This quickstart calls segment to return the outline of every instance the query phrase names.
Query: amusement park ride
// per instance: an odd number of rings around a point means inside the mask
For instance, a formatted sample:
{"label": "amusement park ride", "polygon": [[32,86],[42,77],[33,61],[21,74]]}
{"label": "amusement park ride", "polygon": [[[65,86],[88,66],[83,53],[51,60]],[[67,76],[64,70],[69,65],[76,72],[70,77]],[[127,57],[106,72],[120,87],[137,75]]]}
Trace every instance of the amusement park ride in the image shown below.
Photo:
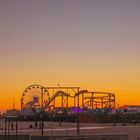
{"label": "amusement park ride", "polygon": [[115,107],[115,94],[106,92],[91,92],[87,90],[80,90],[80,88],[78,87],[46,87],[39,85],[35,84],[28,87],[23,91],[21,99],[21,110],[33,110],[37,112],[42,111],[48,112],[52,112],[58,108],[65,109],[70,109],[74,108],[83,109],[83,110],[88,108],[93,109],[95,109],[100,108],[98,109],[109,108],[114,109]]}
{"label": "amusement park ride", "polygon": [[[115,94],[106,92],[98,92],[94,91],[82,90],[81,91],[79,87],[46,87],[37,84],[31,85],[24,90],[21,97],[21,108],[19,111],[13,110],[5,114],[4,117],[10,116],[10,118],[16,117],[16,120],[21,121],[61,121],[68,121],[77,122],[77,126],[79,126],[79,122],[90,122],[88,123],[95,122],[100,122],[98,123],[107,122],[111,122],[116,123],[125,122],[140,122],[140,111],[138,110],[134,110],[132,111],[128,108],[115,108]],[[13,115],[13,111],[15,112]]]}

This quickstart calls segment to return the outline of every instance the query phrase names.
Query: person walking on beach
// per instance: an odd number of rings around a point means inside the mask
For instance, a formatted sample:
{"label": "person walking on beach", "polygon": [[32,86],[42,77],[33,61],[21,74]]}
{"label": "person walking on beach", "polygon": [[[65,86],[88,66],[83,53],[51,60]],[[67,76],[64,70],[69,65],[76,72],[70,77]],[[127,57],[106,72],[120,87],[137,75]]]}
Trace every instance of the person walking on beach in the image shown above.
{"label": "person walking on beach", "polygon": [[35,122],[35,128],[38,128],[38,124],[39,123]]}

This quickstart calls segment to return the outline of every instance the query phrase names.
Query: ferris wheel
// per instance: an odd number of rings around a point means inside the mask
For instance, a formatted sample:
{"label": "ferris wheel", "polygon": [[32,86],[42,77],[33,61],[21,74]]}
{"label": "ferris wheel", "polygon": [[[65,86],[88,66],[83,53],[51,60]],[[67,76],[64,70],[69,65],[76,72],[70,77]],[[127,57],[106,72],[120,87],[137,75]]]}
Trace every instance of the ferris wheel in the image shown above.
{"label": "ferris wheel", "polygon": [[32,85],[28,87],[23,91],[21,99],[21,109],[28,109],[32,108],[36,109],[40,109],[45,106],[46,102],[50,100],[50,95],[48,91],[43,86],[35,84],[36,85]]}

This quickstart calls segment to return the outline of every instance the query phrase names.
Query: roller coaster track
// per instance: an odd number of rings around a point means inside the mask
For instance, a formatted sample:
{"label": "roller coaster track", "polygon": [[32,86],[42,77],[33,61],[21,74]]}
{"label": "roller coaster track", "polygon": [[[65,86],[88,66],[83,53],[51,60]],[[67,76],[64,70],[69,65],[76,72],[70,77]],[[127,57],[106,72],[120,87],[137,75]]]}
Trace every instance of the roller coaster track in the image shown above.
{"label": "roller coaster track", "polygon": [[43,108],[45,110],[48,106],[49,108],[50,103],[54,100],[55,100],[56,97],[62,95],[72,98],[74,98],[79,95],[85,92],[87,92],[87,90],[82,90],[77,93],[73,96],[71,96],[71,95],[64,92],[64,91],[58,90],[60,91],[56,91],[56,93],[51,97],[49,101],[48,100]]}
{"label": "roller coaster track", "polygon": [[55,100],[56,97],[62,95],[69,97],[74,98],[74,96],[71,96],[63,91],[59,90],[60,91],[56,91],[56,93],[49,99],[51,100],[48,100],[43,108],[45,110],[48,106],[49,108],[50,103],[54,100]]}
{"label": "roller coaster track", "polygon": [[[55,105],[55,101],[57,100],[57,97],[61,97],[61,104],[60,104],[62,108],[65,107],[69,107],[69,103],[72,98],[71,106],[78,107],[84,107],[85,105],[86,104],[91,103],[92,109],[94,105],[99,104],[100,104],[101,108],[107,106],[114,108],[115,108],[115,95],[114,93],[104,92],[98,92],[94,91],[82,90],[79,91],[79,87],[46,87],[36,84],[35,84],[28,87],[23,91],[21,99],[21,108],[27,108],[31,107],[38,108],[39,105],[39,108],[44,110],[45,111],[46,111],[54,107],[54,108],[58,106],[57,102]],[[29,101],[27,97],[35,94],[36,96],[36,93],[40,99],[41,100],[35,101],[37,100],[32,100],[32,97]],[[37,93],[36,92],[37,90]]]}

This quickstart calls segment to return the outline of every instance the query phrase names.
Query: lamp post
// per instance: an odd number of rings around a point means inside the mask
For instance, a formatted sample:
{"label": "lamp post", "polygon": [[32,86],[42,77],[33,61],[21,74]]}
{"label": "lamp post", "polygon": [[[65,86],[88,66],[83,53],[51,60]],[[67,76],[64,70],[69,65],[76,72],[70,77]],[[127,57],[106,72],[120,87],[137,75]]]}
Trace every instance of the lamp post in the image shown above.
{"label": "lamp post", "polygon": [[16,120],[16,130],[15,128],[16,132],[16,140],[17,140],[18,126],[18,116],[5,116],[5,140],[8,140],[6,139],[10,140],[10,125],[12,120]]}
{"label": "lamp post", "polygon": [[[43,121],[44,117],[43,119],[43,114],[45,110],[44,101],[44,95],[47,91],[47,93],[46,95],[50,96],[49,95],[48,91],[46,87],[42,87],[41,90],[41,116],[40,114],[41,122],[41,135],[44,135],[44,125]],[[48,100],[49,100],[49,99],[48,98]]]}
{"label": "lamp post", "polygon": [[[47,91],[45,87],[42,87],[41,90],[41,115],[40,116],[41,120],[41,124],[40,122],[41,126],[41,135],[44,135],[44,126],[43,119],[44,105],[44,93]],[[45,92],[44,90],[45,88]]]}
{"label": "lamp post", "polygon": [[10,117],[8,117],[8,140],[10,139]]}
{"label": "lamp post", "polygon": [[[77,120],[77,135],[80,135],[80,119],[79,116],[80,118],[79,114],[80,116],[79,111],[80,108],[79,103],[79,96],[80,94],[78,94],[78,107]],[[78,92],[79,93],[79,89]]]}
{"label": "lamp post", "polygon": [[42,87],[41,90],[41,112],[43,112],[43,96],[44,92],[43,91],[44,87]]}
{"label": "lamp post", "polygon": [[8,138],[6,138],[7,136],[7,118],[5,116],[4,120],[5,124],[5,140]]}
{"label": "lamp post", "polygon": [[17,138],[18,130],[18,119],[16,117],[16,140],[19,138]]}
{"label": "lamp post", "polygon": [[44,133],[44,127],[43,118],[43,114],[40,115],[41,122],[40,123],[41,134],[43,137]]}

